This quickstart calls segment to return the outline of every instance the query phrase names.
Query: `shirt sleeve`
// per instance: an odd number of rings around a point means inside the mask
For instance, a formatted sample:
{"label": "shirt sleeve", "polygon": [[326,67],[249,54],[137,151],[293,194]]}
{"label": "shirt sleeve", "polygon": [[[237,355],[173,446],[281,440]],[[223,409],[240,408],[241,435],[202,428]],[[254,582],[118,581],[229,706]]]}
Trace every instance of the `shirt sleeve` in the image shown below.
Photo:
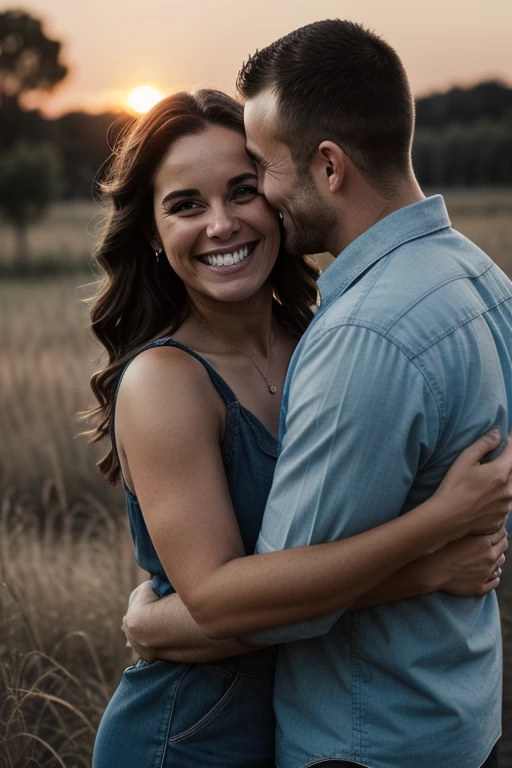
{"label": "shirt sleeve", "polygon": [[[307,342],[292,376],[282,448],[264,516],[256,551],[262,553],[336,540],[373,528],[394,518],[407,509],[407,496],[418,470],[434,451],[439,437],[439,413],[433,394],[421,371],[403,350],[374,330],[358,326],[342,326],[325,331]],[[250,637],[259,644],[280,643],[316,636],[327,632],[344,611],[340,611],[319,618],[256,633]]]}

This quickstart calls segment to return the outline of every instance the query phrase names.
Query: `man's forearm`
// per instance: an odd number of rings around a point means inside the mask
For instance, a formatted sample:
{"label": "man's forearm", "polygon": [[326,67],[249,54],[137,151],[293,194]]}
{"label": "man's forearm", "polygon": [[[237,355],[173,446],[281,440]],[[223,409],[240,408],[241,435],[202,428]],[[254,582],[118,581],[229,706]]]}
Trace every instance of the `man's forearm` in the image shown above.
{"label": "man's forearm", "polygon": [[203,634],[178,595],[174,594],[143,605],[132,606],[125,618],[124,627],[127,636],[137,653],[148,660],[161,659],[186,663],[203,663],[225,658],[254,650],[256,646],[247,644],[235,639],[226,639],[216,640],[208,638]]}

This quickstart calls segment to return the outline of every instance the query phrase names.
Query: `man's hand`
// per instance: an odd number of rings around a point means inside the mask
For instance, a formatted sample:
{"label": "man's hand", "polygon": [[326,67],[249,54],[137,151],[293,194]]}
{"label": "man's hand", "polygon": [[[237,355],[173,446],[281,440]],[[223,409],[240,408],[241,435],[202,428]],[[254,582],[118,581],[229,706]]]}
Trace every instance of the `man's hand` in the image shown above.
{"label": "man's hand", "polygon": [[127,646],[132,648],[137,658],[142,658],[148,662],[152,662],[157,658],[156,649],[150,647],[144,644],[138,634],[137,630],[144,625],[144,613],[146,606],[159,600],[153,589],[152,582],[148,580],[139,585],[131,594],[129,598],[127,614],[123,618],[122,629],[126,636],[127,640]]}
{"label": "man's hand", "polygon": [[453,514],[453,522],[462,521],[463,527],[458,527],[458,535],[452,537],[456,539],[468,534],[495,534],[505,525],[512,502],[512,439],[509,438],[501,454],[491,461],[486,461],[488,454],[500,447],[501,439],[499,430],[493,429],[465,449],[454,462],[436,492],[439,497],[444,497],[447,508]]}
{"label": "man's hand", "polygon": [[226,640],[211,640],[204,635],[177,594],[169,595],[159,599],[154,592],[151,581],[145,581],[131,593],[127,612],[123,619],[122,628],[127,638],[127,645],[132,648],[137,657],[149,662],[160,660],[167,660],[178,663],[205,663],[248,652],[255,649],[256,645],[249,645],[236,639]]}

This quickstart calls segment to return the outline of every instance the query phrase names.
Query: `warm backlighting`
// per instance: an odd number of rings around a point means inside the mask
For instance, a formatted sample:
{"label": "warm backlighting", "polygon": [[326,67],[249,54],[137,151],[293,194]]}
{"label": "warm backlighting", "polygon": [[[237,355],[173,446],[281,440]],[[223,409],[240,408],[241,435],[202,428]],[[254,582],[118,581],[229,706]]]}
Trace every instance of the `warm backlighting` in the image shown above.
{"label": "warm backlighting", "polygon": [[133,90],[128,97],[128,104],[134,111],[140,114],[143,114],[147,112],[159,101],[163,98],[163,95],[156,89],[150,86],[142,86]]}

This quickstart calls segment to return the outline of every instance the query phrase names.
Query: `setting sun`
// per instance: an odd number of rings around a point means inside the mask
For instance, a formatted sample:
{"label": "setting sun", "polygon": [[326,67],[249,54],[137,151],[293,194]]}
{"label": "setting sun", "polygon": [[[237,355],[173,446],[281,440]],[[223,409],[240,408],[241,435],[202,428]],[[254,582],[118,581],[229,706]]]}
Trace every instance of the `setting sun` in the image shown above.
{"label": "setting sun", "polygon": [[156,89],[150,86],[141,86],[134,89],[130,94],[128,98],[128,105],[136,112],[143,114],[147,112],[159,101],[163,98],[163,94]]}

